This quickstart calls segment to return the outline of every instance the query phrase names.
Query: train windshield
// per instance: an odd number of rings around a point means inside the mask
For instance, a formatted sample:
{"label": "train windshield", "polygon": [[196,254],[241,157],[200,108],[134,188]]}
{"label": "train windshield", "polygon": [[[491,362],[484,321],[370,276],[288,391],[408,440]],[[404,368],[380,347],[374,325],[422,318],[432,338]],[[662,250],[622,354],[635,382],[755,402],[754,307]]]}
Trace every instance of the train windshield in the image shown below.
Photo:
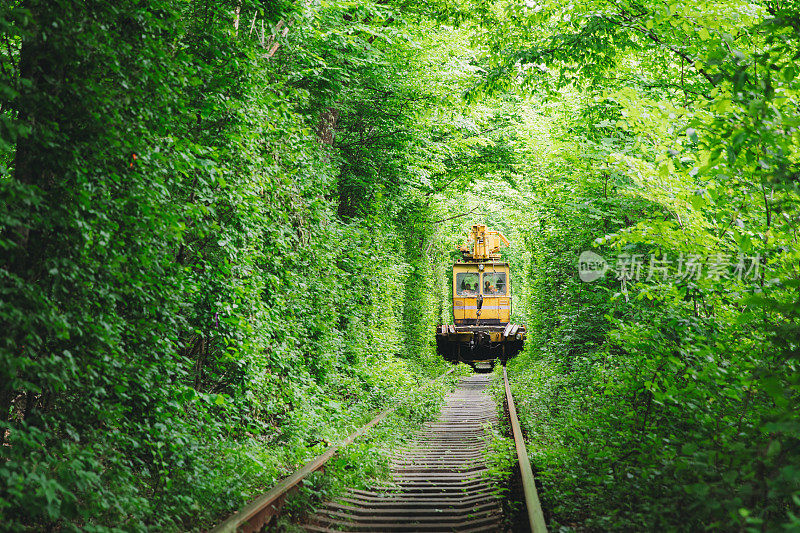
{"label": "train windshield", "polygon": [[456,274],[456,292],[458,296],[478,296],[479,278],[479,274],[470,272],[461,272]]}
{"label": "train windshield", "polygon": [[489,272],[483,274],[483,294],[487,296],[505,296],[507,293],[507,281],[505,272],[497,272],[487,273]]}

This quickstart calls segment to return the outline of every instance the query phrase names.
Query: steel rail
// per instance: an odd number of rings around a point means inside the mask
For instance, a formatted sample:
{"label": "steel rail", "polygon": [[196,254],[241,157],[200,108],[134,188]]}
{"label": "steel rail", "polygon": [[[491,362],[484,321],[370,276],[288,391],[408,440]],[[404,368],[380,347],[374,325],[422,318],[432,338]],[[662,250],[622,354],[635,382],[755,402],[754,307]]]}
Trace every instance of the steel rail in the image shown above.
{"label": "steel rail", "polygon": [[507,402],[518,459],[520,467],[524,493],[531,533],[546,533],[547,529],[528,455],[522,434],[509,384],[505,364],[503,370],[503,375]]}
{"label": "steel rail", "polygon": [[[402,400],[392,407],[385,409],[378,414],[369,422],[351,434],[340,443],[333,445],[289,476],[283,479],[271,489],[261,495],[212,529],[209,533],[227,533],[240,531],[249,532],[259,531],[263,526],[268,524],[273,516],[277,514],[288,491],[296,486],[310,474],[320,469],[341,449],[350,444],[384,419],[402,405]],[[453,372],[456,367],[451,367],[449,370],[415,390],[420,391],[425,389],[443,377]]]}

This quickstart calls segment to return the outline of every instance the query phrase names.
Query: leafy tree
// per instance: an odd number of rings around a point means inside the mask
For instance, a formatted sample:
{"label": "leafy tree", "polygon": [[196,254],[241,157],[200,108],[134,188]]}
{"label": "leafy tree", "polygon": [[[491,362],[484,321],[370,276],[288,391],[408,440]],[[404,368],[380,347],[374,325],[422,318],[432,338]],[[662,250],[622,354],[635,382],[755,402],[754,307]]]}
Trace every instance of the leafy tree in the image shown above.
{"label": "leafy tree", "polygon": [[[492,45],[480,90],[505,90],[514,75],[535,91],[534,104],[555,125],[553,151],[527,170],[533,187],[542,200],[530,227],[535,283],[529,293],[537,341],[517,367],[527,377],[518,384],[532,411],[548,414],[527,423],[543,447],[538,456],[557,523],[574,522],[601,529],[795,528],[797,479],[792,466],[797,460],[796,412],[789,406],[797,398],[795,330],[797,268],[794,223],[797,208],[795,122],[797,89],[791,58],[797,54],[797,11],[786,3],[743,4],[739,2],[658,4],[601,1],[568,4],[495,5],[480,12]],[[707,265],[722,258],[729,274],[748,260],[752,276],[683,276],[679,279],[642,279],[638,285],[608,278],[589,286],[575,279],[576,256],[594,241],[603,255],[652,257],[695,258]]]}

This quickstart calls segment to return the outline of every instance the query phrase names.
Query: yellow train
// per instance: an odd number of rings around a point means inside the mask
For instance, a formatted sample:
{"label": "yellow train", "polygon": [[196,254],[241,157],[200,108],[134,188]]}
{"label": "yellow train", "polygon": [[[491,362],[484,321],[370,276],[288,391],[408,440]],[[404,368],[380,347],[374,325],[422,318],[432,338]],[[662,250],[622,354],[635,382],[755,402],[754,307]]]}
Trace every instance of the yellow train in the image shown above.
{"label": "yellow train", "polygon": [[524,325],[511,323],[512,302],[511,275],[508,263],[500,261],[499,249],[501,245],[509,246],[509,242],[500,232],[488,230],[484,224],[473,225],[466,243],[461,247],[462,259],[454,263],[452,273],[452,286],[453,324],[445,324],[438,326],[436,337],[438,352],[448,361],[469,363],[477,369],[490,369],[496,360],[503,362],[517,354],[523,348],[526,332]]}

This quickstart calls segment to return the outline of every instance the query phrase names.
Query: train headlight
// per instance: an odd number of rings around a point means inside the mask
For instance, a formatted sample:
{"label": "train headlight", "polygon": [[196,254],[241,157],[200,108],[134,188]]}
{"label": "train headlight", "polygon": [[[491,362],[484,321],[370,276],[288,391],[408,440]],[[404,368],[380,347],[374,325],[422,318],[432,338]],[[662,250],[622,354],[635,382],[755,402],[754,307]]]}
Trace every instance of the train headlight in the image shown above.
{"label": "train headlight", "polygon": [[516,335],[516,339],[519,340],[521,340],[522,336],[520,333],[517,333]]}
{"label": "train headlight", "polygon": [[483,271],[484,269],[484,264],[479,264],[478,267],[479,271]]}

